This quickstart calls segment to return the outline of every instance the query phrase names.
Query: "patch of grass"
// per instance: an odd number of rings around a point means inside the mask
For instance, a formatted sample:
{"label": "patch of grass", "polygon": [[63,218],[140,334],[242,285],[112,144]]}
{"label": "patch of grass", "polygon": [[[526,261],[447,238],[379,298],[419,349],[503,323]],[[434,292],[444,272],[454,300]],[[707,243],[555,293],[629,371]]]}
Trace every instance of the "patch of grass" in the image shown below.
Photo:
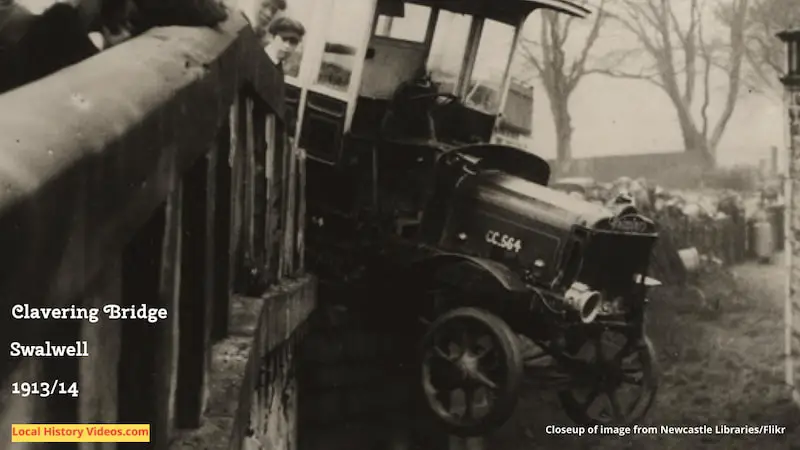
{"label": "patch of grass", "polygon": [[720,301],[719,310],[711,311],[694,297],[675,289],[654,293],[647,330],[658,352],[661,384],[657,401],[641,425],[779,425],[787,427],[785,435],[637,436],[591,436],[575,437],[547,435],[544,428],[549,424],[572,425],[561,410],[553,392],[538,391],[533,387],[526,387],[514,417],[500,430],[488,439],[487,448],[502,450],[558,448],[562,450],[585,449],[621,449],[626,448],[664,450],[679,449],[771,450],[800,449],[800,411],[791,402],[783,377],[783,267],[779,265],[762,266],[753,264],[735,268],[731,274],[717,274],[700,281],[700,286],[707,297],[716,296]]}

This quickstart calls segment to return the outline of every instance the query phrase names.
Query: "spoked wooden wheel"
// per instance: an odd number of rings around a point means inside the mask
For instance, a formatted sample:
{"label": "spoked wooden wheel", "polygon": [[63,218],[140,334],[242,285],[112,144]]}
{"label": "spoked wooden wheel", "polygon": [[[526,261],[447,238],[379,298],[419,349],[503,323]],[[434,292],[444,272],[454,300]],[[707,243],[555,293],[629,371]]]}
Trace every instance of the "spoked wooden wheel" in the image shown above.
{"label": "spoked wooden wheel", "polygon": [[657,393],[658,383],[655,365],[655,354],[652,344],[647,337],[633,338],[618,330],[605,330],[586,340],[576,353],[572,356],[587,364],[587,372],[575,374],[576,382],[571,389],[559,392],[559,398],[566,414],[576,423],[585,425],[602,424],[620,425],[633,423],[644,417],[652,405]]}
{"label": "spoked wooden wheel", "polygon": [[484,434],[506,422],[513,412],[522,380],[522,360],[516,336],[505,322],[491,313],[475,308],[458,308],[444,314],[432,323],[422,342],[421,374],[425,405],[432,414],[434,419],[452,434],[462,436],[475,436]]}

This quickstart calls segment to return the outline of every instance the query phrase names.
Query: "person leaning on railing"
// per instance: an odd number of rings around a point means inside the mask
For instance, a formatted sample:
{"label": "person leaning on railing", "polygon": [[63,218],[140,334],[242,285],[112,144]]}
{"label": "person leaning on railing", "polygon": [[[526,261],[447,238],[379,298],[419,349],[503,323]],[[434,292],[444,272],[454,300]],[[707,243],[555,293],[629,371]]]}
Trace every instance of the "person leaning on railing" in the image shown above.
{"label": "person leaning on railing", "polygon": [[305,28],[300,21],[284,15],[279,15],[270,23],[267,29],[268,36],[266,45],[264,49],[272,62],[282,70],[284,62],[293,55],[305,34]]}
{"label": "person leaning on railing", "polygon": [[[40,14],[35,14],[14,0],[0,0],[0,94],[37,80],[90,57],[102,50],[153,27],[174,25],[185,26],[215,26],[227,18],[227,8],[217,0],[67,0],[54,4]],[[88,36],[94,32],[103,34],[103,42],[96,43]]]}
{"label": "person leaning on railing", "polygon": [[88,33],[83,26],[78,10],[67,4],[59,3],[49,8],[38,16],[14,1],[1,1],[0,6],[0,94],[48,75],[64,67],[74,64],[95,54],[98,50],[89,38]]}
{"label": "person leaning on railing", "polygon": [[[284,15],[279,15],[273,19],[267,27],[266,43],[264,50],[272,62],[284,73],[284,63],[295,53],[305,34],[305,28],[300,21]],[[297,117],[287,117],[288,131],[290,136],[295,134]]]}

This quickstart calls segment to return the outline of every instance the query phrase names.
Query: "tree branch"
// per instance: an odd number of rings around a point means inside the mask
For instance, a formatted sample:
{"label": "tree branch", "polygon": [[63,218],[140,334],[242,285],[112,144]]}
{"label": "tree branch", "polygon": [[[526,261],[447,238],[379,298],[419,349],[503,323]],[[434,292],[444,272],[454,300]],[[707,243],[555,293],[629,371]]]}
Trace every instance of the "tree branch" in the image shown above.
{"label": "tree branch", "polygon": [[712,64],[712,56],[704,38],[703,27],[702,22],[698,28],[698,35],[700,46],[700,51],[705,63],[703,78],[703,102],[701,106],[701,134],[706,140],[708,137],[708,129],[709,125],[708,110],[710,103],[710,94],[711,86],[710,79]]}
{"label": "tree branch", "polygon": [[606,13],[607,17],[618,23],[629,32],[634,35],[644,48],[652,54],[659,53],[659,49],[647,33],[646,28],[638,21],[632,21],[618,14]]}
{"label": "tree branch", "polygon": [[716,149],[731,117],[738,99],[741,81],[741,67],[744,56],[746,20],[749,7],[749,0],[734,0],[734,13],[733,20],[729,28],[729,34],[731,54],[728,71],[728,90],[724,109],[713,131],[709,140],[709,146],[711,150]]}
{"label": "tree branch", "polygon": [[548,98],[557,136],[557,154],[559,160],[568,160],[571,156],[571,139],[573,130],[569,108],[569,100],[580,81],[588,72],[590,54],[599,38],[602,26],[606,17],[601,3],[583,46],[574,59],[568,62],[567,43],[574,31],[572,27],[576,22],[573,17],[566,18],[562,15],[551,12],[544,12],[541,16],[542,21],[538,31],[538,41],[534,43],[529,40],[523,39],[520,46],[524,59],[538,74]]}
{"label": "tree branch", "polygon": [[[775,94],[780,94],[779,84],[777,80],[783,70],[784,58],[784,45],[774,36],[778,31],[795,26],[800,20],[800,10],[797,0],[750,0],[745,29],[745,60],[743,82],[752,82],[765,89],[760,92]],[[734,21],[736,2],[731,2],[720,7],[716,11],[719,19],[729,28]]]}
{"label": "tree branch", "polygon": [[[615,0],[614,6],[622,6],[608,16],[626,31],[632,34],[649,57],[650,62],[634,61],[638,67],[621,68],[619,64],[586,72],[617,78],[645,81],[663,90],[675,107],[686,149],[706,150],[713,156],[734,110],[743,81],[742,70],[742,61],[771,55],[753,39],[748,47],[744,38],[748,25],[749,2],[792,2],[797,0],[711,0],[729,2],[733,5],[730,14],[725,14],[724,19],[728,32],[728,42],[724,49],[707,35],[709,30],[705,12],[711,3],[704,0]],[[728,79],[728,90],[722,113],[717,122],[712,126],[709,116],[712,101],[711,86],[712,70],[721,69]],[[698,86],[702,85],[703,91],[699,117],[692,113]],[[686,16],[679,10],[677,5],[688,8]],[[726,53],[730,55],[727,61],[722,61],[721,56]],[[622,60],[627,59],[627,54],[623,54]]]}
{"label": "tree branch", "polygon": [[588,57],[591,51],[599,37],[601,28],[606,18],[604,7],[605,5],[605,0],[602,0],[598,8],[594,22],[589,34],[578,58],[573,63],[567,79],[567,89],[569,93],[573,92],[580,80],[586,73],[586,65]]}
{"label": "tree branch", "polygon": [[636,80],[648,82],[660,88],[664,89],[663,85],[659,80],[657,75],[653,74],[649,75],[642,73],[638,74],[608,69],[604,69],[594,68],[596,69],[587,70],[586,74],[588,75],[593,74],[602,75],[614,78]]}
{"label": "tree branch", "polygon": [[[560,31],[561,39],[559,45],[563,47],[568,39],[569,34],[572,23],[576,16],[569,16],[563,21],[563,25]],[[559,15],[557,18],[557,20],[563,16]]]}
{"label": "tree branch", "polygon": [[703,46],[704,42],[697,42],[703,38],[697,34],[697,25],[702,23],[702,17],[699,9],[697,0],[691,0],[690,19],[690,24],[685,34],[682,34],[673,10],[670,6],[670,13],[675,28],[683,47],[684,52],[685,72],[685,83],[683,101],[688,107],[693,103],[696,86],[697,72],[696,64],[698,49],[698,45]]}
{"label": "tree branch", "polygon": [[543,69],[537,55],[532,52],[530,48],[533,44],[533,42],[525,39],[522,39],[518,48],[524,53],[524,57],[525,61],[531,64],[537,72],[541,75]]}

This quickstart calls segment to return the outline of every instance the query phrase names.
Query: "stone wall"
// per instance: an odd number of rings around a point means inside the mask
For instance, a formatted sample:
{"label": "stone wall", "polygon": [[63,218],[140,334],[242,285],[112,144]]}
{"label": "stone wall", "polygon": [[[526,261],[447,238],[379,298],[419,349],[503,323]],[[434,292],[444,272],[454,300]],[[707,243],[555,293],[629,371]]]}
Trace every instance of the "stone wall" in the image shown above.
{"label": "stone wall", "polygon": [[316,281],[311,275],[292,280],[287,280],[273,287],[262,297],[236,297],[232,303],[230,336],[214,345],[210,395],[202,426],[198,429],[183,433],[171,446],[171,450],[184,450],[195,449],[216,450],[262,448],[273,450],[293,450],[298,448],[297,409],[298,389],[296,374],[298,347],[308,332],[309,324],[307,320],[316,303]]}
{"label": "stone wall", "polygon": [[664,186],[676,188],[697,186],[702,178],[706,167],[706,162],[702,155],[696,152],[670,152],[664,153],[625,155],[617,155],[575,159],[566,167],[558,167],[553,161],[549,161],[553,169],[554,177],[567,176],[582,176],[591,177],[603,182],[613,181],[619,177],[626,176],[633,178],[642,177]]}

